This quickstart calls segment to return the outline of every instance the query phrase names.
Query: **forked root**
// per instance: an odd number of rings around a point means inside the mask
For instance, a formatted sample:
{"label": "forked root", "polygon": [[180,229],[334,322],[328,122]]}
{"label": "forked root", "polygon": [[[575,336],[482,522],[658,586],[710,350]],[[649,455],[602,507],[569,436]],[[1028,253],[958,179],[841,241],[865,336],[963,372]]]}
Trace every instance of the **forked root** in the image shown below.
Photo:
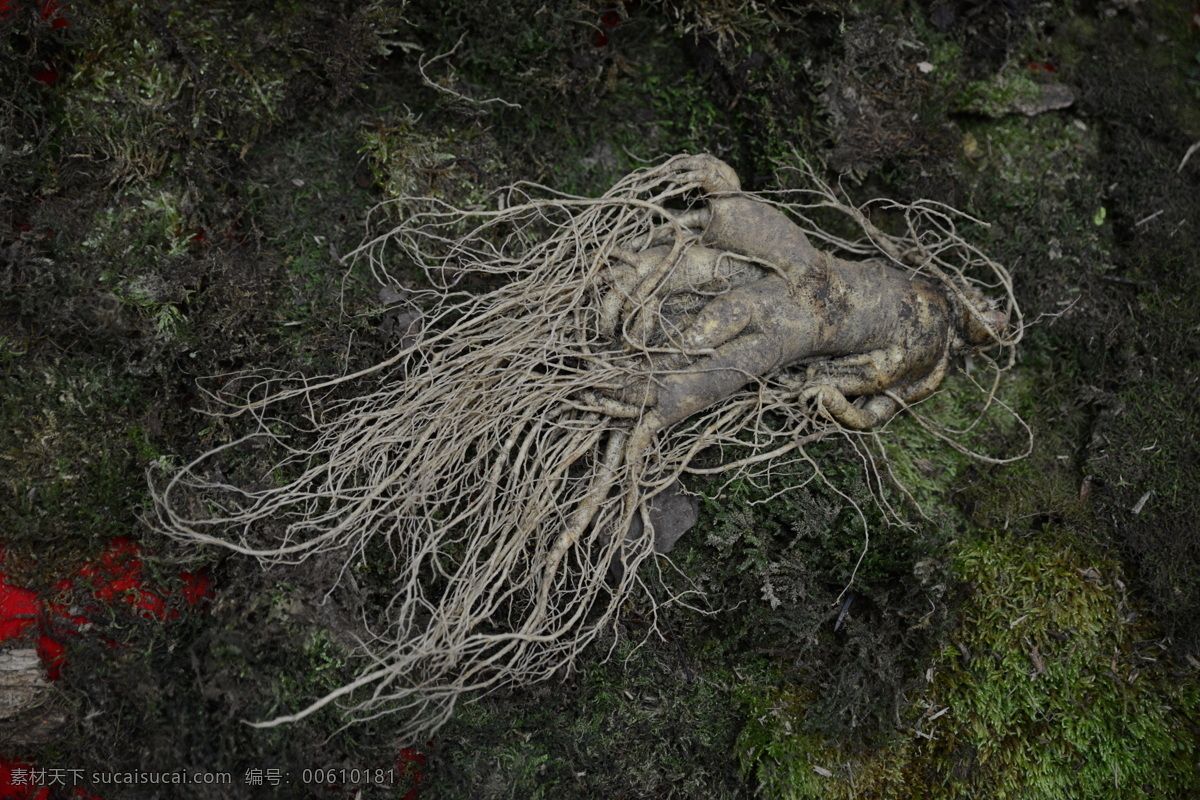
{"label": "forked root", "polygon": [[[396,592],[364,653],[371,663],[355,681],[299,711],[258,725],[292,722],[336,702],[355,719],[406,710],[409,734],[420,735],[447,719],[459,697],[471,692],[547,679],[572,661],[617,618],[621,605],[636,592],[654,607],[637,567],[656,554],[646,501],[688,472],[754,479],[786,464],[805,463],[817,480],[821,469],[803,448],[831,434],[847,435],[869,466],[874,463],[862,434],[844,431],[803,404],[804,370],[759,376],[697,414],[665,428],[653,410],[619,397],[696,356],[680,348],[676,334],[689,317],[745,270],[769,271],[751,259],[686,259],[706,218],[703,208],[686,205],[695,187],[672,182],[674,159],[627,177],[600,199],[565,196],[531,184],[509,188],[501,210],[459,210],[431,200],[405,199],[406,208],[425,208],[355,251],[384,285],[397,286],[387,265],[418,265],[434,287],[407,293],[423,317],[424,331],[386,360],[358,373],[321,379],[260,378],[253,398],[225,399],[227,414],[251,420],[250,438],[279,448],[263,489],[228,485],[213,467],[215,458],[238,454],[237,442],[215,449],[153,487],[159,530],[184,542],[222,545],[270,564],[299,562],[317,553],[339,551],[348,569],[368,559],[393,559]],[[865,219],[801,166],[810,187],[762,200],[789,211],[819,244],[849,257],[900,260],[909,249],[926,254],[911,270],[1000,283],[1017,315],[1007,274],[958,235],[962,214],[932,204],[902,207],[909,230],[891,238],[864,224],[863,238],[848,242],[825,234],[805,215],[816,208],[835,207],[862,223]],[[308,428],[285,439],[281,410],[297,403],[307,410]],[[679,263],[703,266],[712,262],[710,280],[673,271]],[[887,516],[898,525],[903,516],[887,505],[878,473],[871,481]],[[500,286],[478,294],[459,289],[468,279]],[[666,254],[652,263],[629,264],[652,247]],[[646,523],[635,541],[626,537],[636,514]],[[607,582],[608,564],[623,560],[619,581]],[[269,479],[277,471],[296,476],[278,485]]]}

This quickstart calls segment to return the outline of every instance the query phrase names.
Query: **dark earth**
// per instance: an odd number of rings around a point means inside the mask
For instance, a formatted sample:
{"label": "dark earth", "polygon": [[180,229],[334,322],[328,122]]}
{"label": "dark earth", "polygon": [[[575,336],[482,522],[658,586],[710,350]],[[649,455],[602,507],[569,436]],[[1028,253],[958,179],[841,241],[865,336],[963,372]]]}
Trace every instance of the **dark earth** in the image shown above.
{"label": "dark earth", "polygon": [[[1200,9],[1182,0],[983,0],[496,2],[259,0],[148,3],[0,0],[0,658],[37,651],[24,675],[35,699],[15,710],[16,689],[0,692],[0,798],[899,798],[1200,798],[1200,270]],[[732,164],[749,190],[777,189],[776,169],[805,157],[851,198],[946,202],[982,221],[966,234],[1011,270],[1030,329],[998,393],[1034,430],[1033,454],[1010,466],[965,458],[908,420],[897,419],[879,445],[896,482],[886,494],[915,527],[902,531],[872,517],[870,551],[851,582],[863,529],[844,499],[871,497],[862,466],[850,448],[831,441],[812,451],[832,484],[774,496],[790,475],[781,468],[770,485],[690,486],[711,496],[670,555],[686,578],[664,570],[650,589],[664,598],[690,581],[707,592],[696,608],[670,607],[651,638],[645,609],[631,603],[615,636],[550,682],[475,698],[428,741],[400,741],[392,717],[344,728],[334,707],[289,726],[259,730],[244,723],[295,711],[357,673],[356,639],[390,596],[386,569],[358,568],[347,591],[324,599],[340,564],[318,560],[275,570],[224,552],[186,548],[152,531],[148,482],[244,432],[241,421],[208,415],[231,374],[252,369],[323,375],[377,362],[411,332],[386,290],[340,257],[403,208],[367,213],[395,195],[430,195],[454,204],[495,203],[494,190],[519,179],[595,197],[636,167],[676,152],[710,153]],[[968,421],[977,398],[960,375],[924,407],[947,428]],[[1020,428],[989,421],[967,439],[993,455],[1020,449]],[[262,480],[253,447],[232,454],[221,469]],[[153,785],[179,773],[228,774],[230,784]]]}

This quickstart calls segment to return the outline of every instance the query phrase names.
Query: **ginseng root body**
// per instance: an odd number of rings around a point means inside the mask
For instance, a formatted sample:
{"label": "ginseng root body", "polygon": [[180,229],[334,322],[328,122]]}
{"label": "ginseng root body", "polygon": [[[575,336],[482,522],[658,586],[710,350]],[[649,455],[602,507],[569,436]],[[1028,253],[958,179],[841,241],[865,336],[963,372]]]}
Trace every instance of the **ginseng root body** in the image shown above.
{"label": "ginseng root body", "polygon": [[[762,275],[709,300],[670,343],[692,359],[661,358],[648,368],[646,376],[615,393],[616,400],[643,408],[629,447],[643,447],[655,433],[724,399],[751,382],[794,368],[805,369],[803,400],[815,399],[828,415],[846,427],[865,430],[888,420],[901,406],[924,398],[938,388],[952,358],[1000,341],[1009,320],[1003,312],[990,310],[981,293],[964,285],[958,291],[880,261],[847,261],[814,249],[804,232],[779,209],[740,194],[737,176],[726,164],[706,155],[676,161],[680,183],[696,183],[712,195],[708,206],[687,220],[704,226],[702,244],[683,253],[672,272],[692,281],[715,274],[722,255],[729,254],[766,265]],[[653,272],[652,265],[671,255],[663,246],[624,256],[638,276]]]}

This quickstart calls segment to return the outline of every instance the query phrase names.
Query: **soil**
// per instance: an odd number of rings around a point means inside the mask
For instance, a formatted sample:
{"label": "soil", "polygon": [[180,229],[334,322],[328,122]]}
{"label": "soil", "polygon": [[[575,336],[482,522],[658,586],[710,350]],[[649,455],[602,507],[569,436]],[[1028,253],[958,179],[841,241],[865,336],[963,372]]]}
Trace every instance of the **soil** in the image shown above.
{"label": "soil", "polygon": [[[1055,796],[1029,776],[1104,769],[1112,797],[1193,796],[1200,784],[1200,423],[1200,90],[1200,15],[1171,2],[805,2],[772,9],[733,0],[444,4],[431,0],[123,4],[0,0],[0,479],[0,654],[38,650],[43,678],[0,726],[0,797],[756,797],[849,797],[855,779],[879,796]],[[349,680],[362,665],[355,649],[390,598],[387,549],[345,575],[333,559],[265,570],[249,559],[180,545],[151,531],[148,481],[245,432],[242,420],[216,416],[213,393],[248,391],[235,372],[328,374],[377,362],[410,327],[364,267],[340,259],[405,205],[371,208],[403,193],[462,205],[495,203],[495,189],[521,179],[592,197],[645,161],[676,152],[709,152],[731,163],[751,191],[777,187],[777,167],[801,153],[850,197],[947,202],[985,221],[969,233],[1011,270],[1029,327],[1017,367],[1000,393],[1034,428],[1036,452],[1016,467],[972,465],[898,424],[889,456],[911,532],[873,530],[870,555],[843,596],[863,532],[835,491],[812,488],[785,502],[766,486],[714,486],[670,558],[710,599],[698,608],[672,607],[655,637],[635,606],[586,662],[544,684],[478,697],[428,742],[399,741],[389,716],[345,729],[336,707],[285,728],[257,729],[244,723],[292,711]],[[1094,705],[1054,721],[1056,732],[1092,723],[1105,732],[1054,762],[1033,730],[1003,733],[1002,755],[983,757],[984,704],[938,713],[937,698],[965,697],[953,676],[1009,657],[1019,658],[1021,696],[1053,682],[1080,707],[1093,685],[1118,685],[1159,726],[1128,741],[1128,706]],[[1072,582],[1103,622],[1064,621],[1068,600],[1045,596],[992,623],[979,609],[1006,606],[1014,585],[979,564],[1045,557],[1044,577]],[[818,455],[844,498],[871,495],[851,451],[831,444]],[[275,481],[252,444],[214,465],[231,483]],[[1112,788],[1116,749],[1136,753],[1155,775]],[[969,402],[950,385],[930,405],[951,426]],[[978,432],[997,452],[1017,448],[1020,432],[996,424]],[[1104,646],[1077,685],[1055,665]],[[1024,615],[1049,627],[1003,642]],[[666,568],[652,591],[679,589]]]}

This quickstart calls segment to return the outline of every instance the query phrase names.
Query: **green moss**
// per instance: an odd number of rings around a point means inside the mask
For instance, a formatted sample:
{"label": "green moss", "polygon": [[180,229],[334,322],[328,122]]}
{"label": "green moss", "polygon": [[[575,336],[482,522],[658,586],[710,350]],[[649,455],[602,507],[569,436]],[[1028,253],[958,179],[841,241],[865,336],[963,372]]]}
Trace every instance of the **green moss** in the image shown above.
{"label": "green moss", "polygon": [[680,2],[676,0],[656,0],[655,5],[661,6],[666,16],[674,22],[678,35],[714,40],[721,49],[732,49],[738,45],[765,39],[785,25],[785,18],[777,13],[769,13],[760,4],[746,0],[712,0],[700,3]]}
{"label": "green moss", "polygon": [[[946,618],[943,550],[953,531],[948,525],[906,520],[910,525],[887,524],[867,482],[861,458],[847,443],[835,441],[808,450],[813,461],[774,465],[769,485],[743,481],[727,485],[692,482],[691,488],[707,496],[698,527],[682,540],[671,558],[686,577],[670,582],[670,593],[700,589],[715,613],[695,623],[696,644],[707,659],[740,667],[749,653],[769,654],[787,673],[779,679],[802,688],[816,698],[803,721],[807,730],[858,746],[885,738],[902,697],[932,650]],[[906,509],[905,501],[887,489],[893,508]],[[821,478],[813,474],[813,463],[820,465]]]}
{"label": "green moss", "polygon": [[1078,192],[1087,175],[1087,155],[1096,153],[1099,134],[1092,128],[1055,115],[1042,115],[1034,118],[1009,117],[969,128],[970,140],[964,142],[964,150],[969,163],[973,165],[978,188],[977,205],[988,209],[990,219],[1002,218],[1007,209],[1026,208],[1044,210],[1049,203],[1061,204],[1066,199],[1083,204],[1077,224],[1081,234],[1086,233],[1083,223],[1091,224],[1094,213],[1101,203],[1099,191],[1091,202]]}
{"label": "green moss", "polygon": [[747,721],[739,736],[736,746],[740,766],[747,781],[757,786],[757,796],[774,800],[839,800],[876,795],[881,786],[898,784],[901,769],[912,746],[910,741],[896,736],[886,744],[874,746],[869,754],[812,731],[805,724],[807,711],[817,699],[809,692],[786,683],[744,686],[739,693],[747,707]]}
{"label": "green moss", "polygon": [[1036,104],[1041,95],[1041,87],[1027,74],[1021,71],[1011,70],[999,74],[986,81],[971,81],[956,93],[954,103],[958,111],[979,114],[990,117],[999,118],[1012,113],[1022,104]]}
{"label": "green moss", "polygon": [[[880,435],[879,440],[886,452],[886,465],[899,487],[911,495],[920,509],[930,518],[947,517],[961,519],[961,501],[952,495],[953,489],[969,473],[977,474],[983,463],[970,454],[995,459],[1017,459],[1029,449],[1031,433],[1025,428],[1023,418],[1034,412],[1028,400],[1037,390],[1034,376],[1025,370],[1012,370],[1001,375],[994,400],[988,406],[988,397],[995,375],[976,364],[972,375],[952,375],[945,380],[937,392],[913,410],[922,417],[920,421],[907,414],[898,415]],[[957,449],[944,439],[952,441],[968,452]]]}
{"label": "green moss", "polygon": [[[603,647],[564,683],[479,698],[440,734],[432,759],[438,796],[747,796],[761,782],[761,796],[1021,797],[1195,792],[1196,675],[1163,659],[1137,593],[1150,587],[1177,643],[1195,618],[1194,513],[1197,360],[1194,271],[1194,171],[1175,169],[1200,132],[1195,35],[1175,2],[1124,3],[1111,21],[1092,9],[1020,3],[1025,39],[1001,42],[1008,68],[973,64],[972,45],[996,41],[987,30],[955,39],[930,32],[924,7],[897,22],[892,4],[807,4],[800,11],[736,2],[644,5],[597,48],[595,8],[521,0],[476,5],[417,0],[408,25],[394,17],[400,3],[288,3],[72,4],[70,30],[54,32],[28,1],[0,21],[0,67],[11,101],[0,104],[0,319],[0,504],[7,541],[51,564],[97,550],[93,538],[137,532],[146,462],[232,438],[228,423],[193,416],[195,377],[260,366],[327,372],[378,353],[372,281],[336,263],[361,237],[362,212],[384,191],[433,194],[453,202],[486,202],[488,190],[519,177],[594,196],[646,157],[702,149],[729,158],[756,189],[772,156],[796,149],[813,158],[843,143],[816,101],[844,64],[848,29],[871,34],[877,13],[896,52],[866,52],[862,91],[896,113],[865,144],[885,147],[887,194],[931,197],[968,208],[996,225],[969,233],[1012,268],[1028,315],[1065,312],[1031,330],[1001,395],[1033,424],[1040,447],[1029,460],[1003,469],[974,465],[900,418],[882,436],[891,470],[933,520],[908,532],[876,525],[843,627],[832,630],[863,539],[860,522],[835,494],[810,488],[788,503],[745,483],[730,486],[673,556],[711,599],[711,618],[668,609],[656,620],[672,639],[602,666]],[[125,720],[102,742],[84,720],[73,766],[250,767],[351,759],[334,714],[288,729],[252,732],[241,721],[299,707],[354,671],[326,618],[297,610],[319,584],[271,589],[278,575],[230,559],[217,565],[220,598],[211,615],[131,648],[95,643],[69,691],[82,698],[79,718]],[[1053,59],[1080,97],[1074,110],[1031,118],[986,118],[1031,89],[1024,61]],[[484,115],[421,84],[415,62],[449,51],[466,31],[461,49],[429,70],[431,78],[468,94],[523,103]],[[813,453],[838,490],[867,499],[853,452],[833,445]],[[960,426],[978,397],[953,380],[922,408],[936,421]],[[967,437],[986,452],[1012,452],[1020,433],[997,422]],[[1117,537],[1139,568],[1135,581],[1095,541]],[[387,591],[389,559],[355,573],[369,593]],[[48,88],[28,76],[56,57],[62,80]],[[630,605],[620,632],[640,640],[648,625]],[[383,720],[368,732],[386,763],[392,728]],[[958,598],[965,604],[950,647],[941,631]],[[924,734],[889,735],[897,713]],[[777,469],[771,489],[806,476]],[[944,562],[956,536],[958,579]],[[372,87],[328,114],[365,79]],[[221,468],[236,473],[243,455],[231,453]],[[363,146],[374,162],[353,166]]]}
{"label": "green moss", "polygon": [[[293,710],[305,707],[314,700],[346,685],[353,677],[345,648],[330,639],[328,634],[320,629],[309,633],[295,661],[286,672],[280,676],[280,707],[275,713],[289,713]],[[337,725],[338,717],[336,712],[331,715],[327,713],[323,723]],[[286,611],[280,621],[285,621],[287,617]]]}
{"label": "green moss", "polygon": [[[476,125],[449,128],[439,132],[421,124],[417,116],[408,111],[396,114],[385,114],[380,121],[361,129],[361,152],[366,155],[376,183],[382,190],[385,200],[391,201],[400,198],[433,197],[459,207],[485,203],[497,187],[483,182],[484,176],[493,177],[501,168],[494,144],[484,129]],[[404,215],[407,207],[389,203],[387,209],[392,215]]]}
{"label": "green moss", "polygon": [[[63,112],[78,158],[87,159],[108,174],[110,182],[144,181],[158,176],[166,168],[217,168],[226,154],[244,157],[247,151],[306,102],[331,93],[336,101],[366,69],[368,59],[384,50],[380,37],[396,27],[401,3],[376,3],[355,13],[343,12],[336,5],[295,2],[264,9],[211,5],[201,10],[171,2],[149,9],[136,5],[107,5],[82,10],[76,25],[84,31],[75,69],[70,73]],[[317,34],[321,21],[328,22],[328,34]]]}
{"label": "green moss", "polygon": [[1180,680],[1157,646],[1153,627],[1129,606],[1120,566],[1107,557],[1088,553],[1061,533],[1023,539],[997,532],[969,540],[955,556],[955,569],[974,590],[960,612],[962,623],[926,674],[932,682],[913,711],[912,732],[867,755],[848,752],[836,742],[803,732],[803,719],[813,700],[785,686],[750,699],[753,715],[738,744],[743,767],[764,783],[764,797],[825,798],[858,796],[952,798],[1119,798],[1183,796],[1200,786],[1196,763],[1200,686],[1193,676]]}
{"label": "green moss", "polygon": [[968,753],[977,766],[957,790],[958,796],[1042,798],[1114,798],[1180,796],[1196,786],[1197,740],[1185,732],[1200,710],[1200,689],[1194,680],[1178,682],[1165,664],[1158,664],[1153,632],[1128,605],[1121,570],[1115,562],[1081,549],[1067,538],[1053,535],[1020,540],[997,533],[970,543],[957,557],[958,570],[977,587],[963,614],[965,624],[954,637],[957,647],[947,648],[935,670],[935,702],[951,708],[944,725],[934,728],[941,740],[926,747],[954,761]]}
{"label": "green moss", "polygon": [[0,429],[0,455],[5,465],[2,480],[6,518],[4,531],[7,541],[20,543],[46,540],[68,548],[77,537],[126,535],[134,522],[134,512],[145,492],[134,443],[122,436],[129,419],[145,413],[146,405],[139,400],[140,386],[136,381],[105,366],[67,357],[49,365],[26,359],[7,370],[2,382],[0,416],[7,421]]}
{"label": "green moss", "polygon": [[679,152],[703,152],[707,150],[715,130],[725,122],[727,116],[717,106],[711,93],[706,90],[694,71],[688,69],[680,75],[654,68],[630,84],[637,92],[647,96],[656,117],[655,121],[675,142],[673,149]]}

